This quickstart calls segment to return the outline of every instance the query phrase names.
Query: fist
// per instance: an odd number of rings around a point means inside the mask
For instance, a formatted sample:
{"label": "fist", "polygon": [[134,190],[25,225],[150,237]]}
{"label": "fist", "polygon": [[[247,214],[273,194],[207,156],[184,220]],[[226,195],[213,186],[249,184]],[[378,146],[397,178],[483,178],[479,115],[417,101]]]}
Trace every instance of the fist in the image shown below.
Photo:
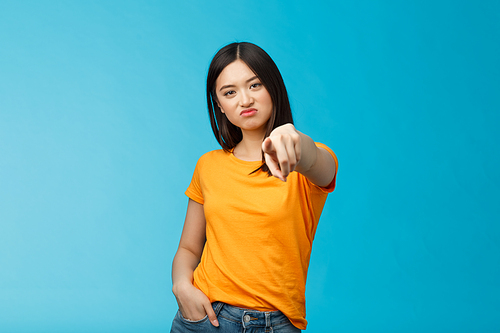
{"label": "fist", "polygon": [[300,161],[301,155],[301,138],[299,133],[292,124],[286,124],[276,128],[271,132],[270,136],[265,139],[262,144],[262,150],[264,154],[265,160],[268,167],[273,176],[285,181],[290,173],[295,170],[296,167]]}

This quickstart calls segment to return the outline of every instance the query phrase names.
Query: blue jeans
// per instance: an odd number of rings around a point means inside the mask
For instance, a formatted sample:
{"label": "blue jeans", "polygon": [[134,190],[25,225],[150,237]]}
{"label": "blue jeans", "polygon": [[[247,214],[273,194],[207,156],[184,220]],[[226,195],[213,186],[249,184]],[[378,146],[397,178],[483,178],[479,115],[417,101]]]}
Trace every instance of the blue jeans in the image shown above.
{"label": "blue jeans", "polygon": [[221,302],[214,302],[212,305],[219,322],[219,327],[216,327],[211,324],[207,316],[200,320],[196,321],[191,321],[182,317],[180,311],[178,311],[173,321],[172,327],[170,333],[198,332],[203,333],[266,333],[298,333],[302,331],[292,325],[288,318],[284,314],[279,311],[263,312],[235,307]]}

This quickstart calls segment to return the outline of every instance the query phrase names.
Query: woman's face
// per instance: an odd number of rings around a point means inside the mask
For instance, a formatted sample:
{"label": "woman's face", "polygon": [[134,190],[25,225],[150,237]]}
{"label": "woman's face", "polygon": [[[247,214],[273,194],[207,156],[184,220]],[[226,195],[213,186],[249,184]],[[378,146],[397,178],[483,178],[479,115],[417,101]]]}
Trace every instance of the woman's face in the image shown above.
{"label": "woman's face", "polygon": [[266,125],[273,111],[273,105],[271,97],[267,90],[253,71],[241,60],[236,60],[223,69],[216,81],[216,94],[219,106],[230,122],[244,131],[261,131],[263,135],[265,133]]}

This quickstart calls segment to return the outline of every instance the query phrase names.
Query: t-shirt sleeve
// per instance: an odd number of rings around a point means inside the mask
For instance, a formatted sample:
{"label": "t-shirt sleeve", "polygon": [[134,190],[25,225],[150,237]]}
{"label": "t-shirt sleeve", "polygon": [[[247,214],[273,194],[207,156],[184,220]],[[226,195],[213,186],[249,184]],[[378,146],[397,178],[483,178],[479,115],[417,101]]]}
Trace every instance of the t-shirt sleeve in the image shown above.
{"label": "t-shirt sleeve", "polygon": [[319,187],[322,191],[328,193],[332,192],[335,188],[336,184],[336,177],[338,169],[338,161],[337,157],[333,151],[327,146],[321,143],[315,142],[317,143],[315,143],[317,147],[322,148],[329,152],[332,156],[335,162],[336,166],[335,173],[333,178],[330,184],[325,187]]}
{"label": "t-shirt sleeve", "polygon": [[201,187],[200,178],[201,162],[201,158],[200,158],[197,163],[193,174],[192,179],[190,184],[185,192],[186,195],[191,199],[198,203],[203,204],[204,204],[204,199]]}

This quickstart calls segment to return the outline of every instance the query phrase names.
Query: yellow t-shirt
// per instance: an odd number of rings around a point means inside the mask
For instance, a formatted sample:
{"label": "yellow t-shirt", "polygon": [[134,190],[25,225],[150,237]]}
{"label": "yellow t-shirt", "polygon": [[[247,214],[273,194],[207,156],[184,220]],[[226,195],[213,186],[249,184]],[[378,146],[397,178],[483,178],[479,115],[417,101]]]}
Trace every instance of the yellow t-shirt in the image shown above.
{"label": "yellow t-shirt", "polygon": [[[334,190],[336,176],[329,186],[321,188],[313,184],[304,176],[293,171],[284,182],[261,171],[249,174],[261,165],[260,161],[244,161],[223,150],[215,150],[205,154],[198,160],[191,183],[185,193],[189,198],[203,205],[206,222],[206,241],[200,263],[194,273],[194,285],[206,294],[211,302],[220,301],[234,306],[264,311],[281,310],[298,329],[305,329],[307,324],[305,317],[305,286],[312,244],[320,216],[328,193]],[[338,165],[336,156],[326,145],[316,144],[330,152]]]}

